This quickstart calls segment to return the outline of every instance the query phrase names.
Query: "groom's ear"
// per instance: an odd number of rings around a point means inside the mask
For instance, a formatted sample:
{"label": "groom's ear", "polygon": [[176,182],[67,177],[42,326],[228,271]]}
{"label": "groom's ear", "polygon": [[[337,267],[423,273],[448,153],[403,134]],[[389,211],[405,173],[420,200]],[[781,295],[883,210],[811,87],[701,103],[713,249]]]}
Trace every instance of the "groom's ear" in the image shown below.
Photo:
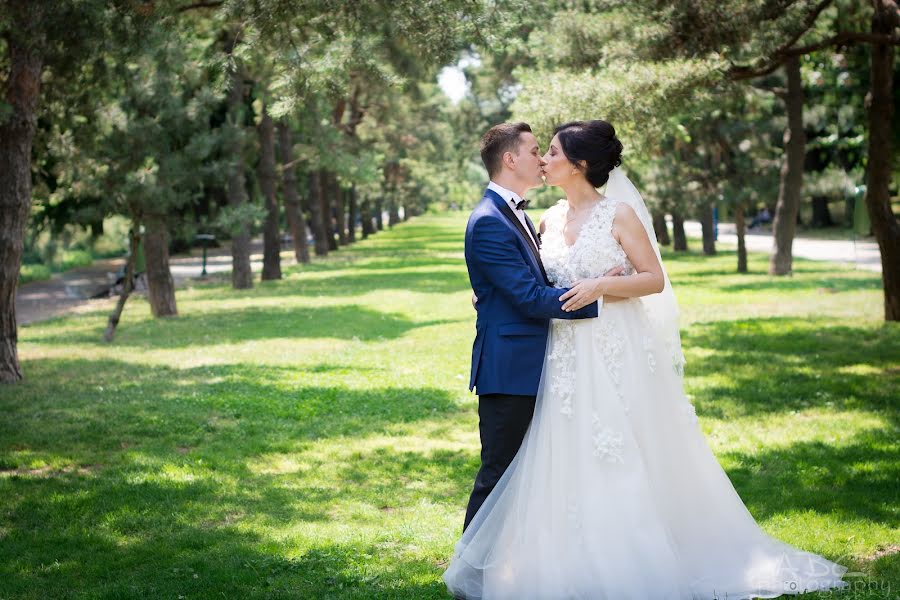
{"label": "groom's ear", "polygon": [[515,166],[515,154],[511,151],[507,151],[503,153],[501,159],[503,164],[507,166],[509,169],[514,170]]}

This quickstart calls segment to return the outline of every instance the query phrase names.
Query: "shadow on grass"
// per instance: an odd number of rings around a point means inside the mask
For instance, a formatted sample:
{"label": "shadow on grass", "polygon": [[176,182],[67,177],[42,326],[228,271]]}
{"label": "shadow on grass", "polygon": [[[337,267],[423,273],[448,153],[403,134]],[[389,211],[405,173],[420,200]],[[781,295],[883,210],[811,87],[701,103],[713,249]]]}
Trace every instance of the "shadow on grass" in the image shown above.
{"label": "shadow on grass", "polygon": [[[408,555],[408,540],[376,564],[386,548],[316,546],[294,561],[282,557],[295,534],[303,546],[316,543],[311,528],[332,524],[380,529],[386,516],[422,505],[461,506],[477,465],[477,456],[441,449],[397,450],[388,441],[366,442],[372,435],[387,434],[398,424],[445,420],[460,409],[447,391],[429,388],[354,389],[289,383],[298,370],[240,365],[184,369],[152,368],[116,361],[42,359],[25,362],[31,377],[15,389],[0,390],[0,597],[62,597],[94,594],[113,597],[263,597],[406,598],[441,597],[435,563]],[[390,539],[404,536],[403,517],[395,518],[382,534]],[[337,569],[328,559],[352,561]]]}
{"label": "shadow on grass", "polygon": [[900,337],[890,324],[876,328],[848,327],[826,318],[811,318],[801,322],[795,318],[770,318],[738,321],[723,321],[695,324],[684,336],[685,348],[702,351],[702,358],[690,361],[686,368],[690,377],[718,377],[726,382],[703,386],[694,393],[699,414],[721,418],[800,410],[814,406],[826,406],[847,410],[857,409],[879,412],[895,423],[900,423],[900,408],[895,392],[900,382],[900,373],[896,369],[900,348]]}
{"label": "shadow on grass", "polygon": [[[398,235],[388,232],[331,253],[325,259],[318,259],[308,264],[291,266],[285,269],[285,275],[298,277],[275,282],[264,282],[253,289],[237,292],[229,291],[229,295],[238,294],[242,297],[323,296],[343,296],[365,294],[377,290],[397,290],[443,294],[469,290],[469,283],[462,254],[464,231],[449,231],[446,224],[422,225],[415,223],[404,223]],[[196,284],[194,292],[196,298],[221,298],[222,281]],[[330,273],[338,271],[326,279],[304,278],[303,273]]]}
{"label": "shadow on grass", "polygon": [[[237,308],[186,314],[170,319],[148,319],[123,325],[117,333],[114,345],[153,348],[173,348],[280,338],[328,338],[370,340],[398,338],[413,329],[455,322],[451,320],[434,320],[418,322],[393,313],[381,312],[357,305],[341,305],[337,306],[279,308],[273,306]],[[28,344],[85,344],[105,346],[102,336],[104,327],[99,325],[91,329],[57,335],[51,334],[28,337]],[[276,295],[292,295],[278,288]]]}
{"label": "shadow on grass", "polygon": [[[21,494],[35,498],[13,506],[4,522],[16,527],[16,535],[5,538],[0,555],[0,590],[5,598],[109,597],[122,598],[353,598],[414,599],[446,597],[437,561],[412,557],[397,543],[336,545],[323,542],[305,549],[296,559],[288,556],[290,541],[276,540],[243,522],[255,519],[267,505],[197,485],[117,485],[106,480],[100,482],[66,479],[35,487],[17,481]],[[255,492],[269,503],[283,501],[288,508],[293,497],[285,492],[278,497],[271,488]],[[43,494],[62,501],[38,503]],[[304,516],[294,515],[295,524],[300,524]]]}
{"label": "shadow on grass", "polygon": [[764,519],[781,513],[809,510],[824,514],[837,513],[846,518],[878,521],[892,527],[900,526],[900,517],[896,508],[900,500],[900,464],[897,460],[896,435],[887,430],[879,429],[859,432],[849,442],[836,445],[819,442],[798,442],[788,446],[748,453],[728,451],[722,454],[740,466],[727,469],[729,477],[756,519]]}
{"label": "shadow on grass", "polygon": [[287,280],[272,286],[261,286],[250,294],[261,297],[300,296],[337,296],[360,295],[382,290],[397,290],[421,293],[446,294],[469,290],[470,285],[463,261],[447,261],[457,267],[451,270],[422,271],[420,266],[416,270],[408,269],[402,264],[393,265],[385,264],[378,266],[352,265],[352,273],[331,275],[326,279],[305,279]]}
{"label": "shadow on grass", "polygon": [[878,276],[853,278],[841,277],[806,278],[776,278],[772,277],[765,280],[718,286],[723,292],[749,292],[778,290],[783,291],[818,290],[824,293],[834,293],[863,290],[881,290],[881,280]]}
{"label": "shadow on grass", "polygon": [[[444,389],[407,387],[356,388],[305,384],[304,367],[257,366],[244,364],[206,366],[183,369],[141,365],[112,360],[37,359],[23,363],[31,376],[15,388],[0,388],[0,408],[6,417],[0,424],[0,438],[10,445],[15,441],[64,455],[79,448],[115,450],[122,441],[134,446],[141,440],[154,447],[159,443],[168,443],[170,448],[208,444],[226,449],[236,444],[251,452],[291,451],[304,442],[337,436],[354,436],[384,432],[390,425],[431,419],[461,410],[452,395]],[[322,365],[306,366],[308,373],[320,373]]]}
{"label": "shadow on grass", "polygon": [[[377,569],[367,568],[363,558],[385,556],[384,547],[378,545],[348,544],[342,545],[332,544],[314,548],[295,560],[286,562],[282,568],[305,574],[304,578],[298,578],[298,585],[289,591],[295,598],[332,598],[368,600],[434,599],[444,600],[450,597],[444,584],[439,578],[444,568],[431,560],[413,560],[397,557],[389,565]],[[303,584],[310,578],[326,582],[325,589]]]}
{"label": "shadow on grass", "polygon": [[[737,254],[735,250],[719,250],[715,256],[707,256],[698,250],[691,250],[687,252],[675,252],[670,249],[662,248],[662,258],[666,264],[683,265],[687,268],[681,270],[677,266],[671,270],[676,271],[677,278],[702,278],[720,276],[745,276],[738,273],[736,269]],[[795,257],[793,263],[793,271],[795,275],[800,276],[819,273],[831,275],[835,274],[835,266],[826,262],[801,259]],[[748,256],[750,263],[750,272],[746,275],[753,276],[768,275],[768,256],[759,252],[750,252]],[[771,276],[773,283],[791,281],[791,277],[779,277]],[[700,270],[696,267],[707,267]],[[872,275],[868,271],[865,275]],[[714,269],[709,267],[715,265]],[[839,267],[845,269],[850,267]]]}

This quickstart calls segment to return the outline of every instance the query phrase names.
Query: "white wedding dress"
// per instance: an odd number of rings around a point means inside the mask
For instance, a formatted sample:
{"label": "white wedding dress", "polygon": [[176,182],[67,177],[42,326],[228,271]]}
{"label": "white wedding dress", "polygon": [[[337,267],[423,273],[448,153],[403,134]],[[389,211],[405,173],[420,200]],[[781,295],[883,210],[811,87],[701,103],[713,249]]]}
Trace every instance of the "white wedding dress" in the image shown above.
{"label": "white wedding dress", "polygon": [[[840,580],[846,568],[770,537],[756,525],[705,441],[692,406],[683,391],[680,348],[659,333],[640,298],[605,304],[597,319],[552,321],[534,417],[518,454],[459,541],[444,579],[452,595],[469,599],[563,599],[616,600],[772,598],[783,594],[847,586]],[[621,263],[633,269],[611,231],[618,200],[611,195],[596,205],[573,247],[566,246],[562,233],[566,210],[564,200],[548,212],[541,254],[547,272],[558,287],[567,287],[580,278],[596,277]]]}

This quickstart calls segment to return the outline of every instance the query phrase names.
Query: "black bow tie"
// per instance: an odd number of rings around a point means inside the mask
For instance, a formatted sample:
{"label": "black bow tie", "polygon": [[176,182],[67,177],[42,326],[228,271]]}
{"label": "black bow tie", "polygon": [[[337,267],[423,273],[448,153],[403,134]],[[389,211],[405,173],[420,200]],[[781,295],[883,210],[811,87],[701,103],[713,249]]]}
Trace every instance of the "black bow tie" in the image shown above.
{"label": "black bow tie", "polygon": [[524,199],[519,201],[516,205],[516,209],[519,210],[524,210],[528,208],[529,202],[529,201]]}

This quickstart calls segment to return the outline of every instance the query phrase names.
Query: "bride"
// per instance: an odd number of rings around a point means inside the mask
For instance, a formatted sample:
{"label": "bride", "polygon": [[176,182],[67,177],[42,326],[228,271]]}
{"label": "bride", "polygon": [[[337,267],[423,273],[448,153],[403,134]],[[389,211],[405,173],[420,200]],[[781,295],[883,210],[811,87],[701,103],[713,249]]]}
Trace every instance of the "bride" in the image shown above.
{"label": "bride", "polygon": [[[563,296],[566,310],[574,310],[600,298],[606,304],[597,319],[552,321],[534,417],[518,454],[459,540],[444,579],[454,597],[470,599],[741,599],[842,587],[846,568],[772,538],[757,526],[707,445],[681,383],[683,359],[677,322],[677,306],[655,242],[650,216],[637,190],[619,168],[622,147],[611,124],[600,120],[571,122],[558,127],[543,161],[547,184],[561,187],[568,197],[547,211],[541,221],[543,264],[555,286],[573,288]],[[602,277],[603,272],[624,263],[627,276]],[[606,183],[606,194],[596,191]]]}

